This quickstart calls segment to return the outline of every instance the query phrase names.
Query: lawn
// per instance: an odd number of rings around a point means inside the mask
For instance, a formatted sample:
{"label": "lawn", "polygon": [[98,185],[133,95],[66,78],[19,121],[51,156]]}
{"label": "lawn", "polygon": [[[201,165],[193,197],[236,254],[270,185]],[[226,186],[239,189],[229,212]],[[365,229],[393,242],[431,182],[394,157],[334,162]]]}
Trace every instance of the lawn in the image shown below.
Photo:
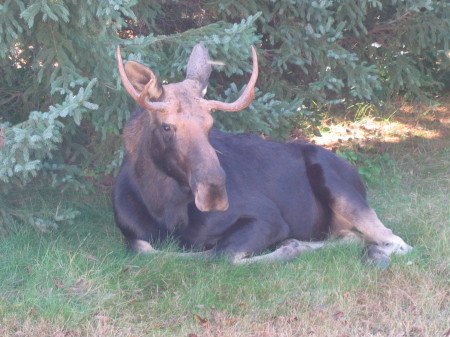
{"label": "lawn", "polygon": [[[291,263],[270,265],[233,266],[225,261],[181,260],[164,254],[153,256],[136,255],[125,251],[119,231],[114,226],[109,194],[79,195],[50,188],[35,187],[13,192],[17,209],[52,210],[68,207],[81,211],[72,224],[63,223],[49,233],[42,233],[29,226],[4,225],[0,235],[0,336],[199,336],[341,336],[419,337],[450,336],[450,112],[445,109],[424,114],[405,111],[389,120],[366,119],[341,127],[344,131],[334,138],[339,145],[328,143],[329,147],[346,146],[353,151],[360,148],[375,159],[381,153],[389,153],[391,160],[376,165],[381,171],[369,185],[369,199],[382,221],[416,249],[405,256],[393,257],[391,265],[384,271],[361,263],[361,246],[355,245],[330,247],[303,255]],[[329,127],[324,138],[339,130]],[[365,142],[356,146],[354,141]],[[165,249],[172,250],[169,243]]]}

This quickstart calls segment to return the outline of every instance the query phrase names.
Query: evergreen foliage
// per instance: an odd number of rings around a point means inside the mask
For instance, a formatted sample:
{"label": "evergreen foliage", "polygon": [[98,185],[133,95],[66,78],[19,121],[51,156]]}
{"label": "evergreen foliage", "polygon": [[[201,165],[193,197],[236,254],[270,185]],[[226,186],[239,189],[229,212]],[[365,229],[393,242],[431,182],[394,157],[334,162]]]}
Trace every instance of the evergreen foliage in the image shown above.
{"label": "evergreen foliage", "polygon": [[313,1],[307,0],[292,1],[288,0],[272,1],[239,1],[225,0],[216,5],[225,20],[261,10],[263,14],[258,22],[258,31],[262,36],[262,48],[265,52],[267,64],[264,74],[271,73],[263,79],[265,88],[288,100],[295,96],[329,104],[337,103],[345,98],[361,100],[374,100],[387,99],[397,94],[411,94],[423,98],[441,88],[439,76],[449,69],[450,16],[450,5],[449,1],[431,0],[330,0]]}
{"label": "evergreen foliage", "polygon": [[[52,159],[52,153],[62,141],[62,136],[64,129],[70,127],[62,122],[71,117],[74,123],[79,126],[83,114],[89,109],[96,109],[97,106],[87,101],[92,92],[92,87],[97,81],[92,79],[85,90],[82,86],[76,96],[70,92],[66,95],[63,103],[48,107],[49,111],[44,113],[37,111],[32,111],[29,116],[28,120],[6,128],[4,146],[0,160],[0,179],[6,183],[12,182],[22,186],[30,180],[30,174],[35,177],[37,173],[41,168],[46,159]],[[52,168],[58,168],[54,164]]]}
{"label": "evergreen foliage", "polygon": [[335,104],[347,101],[378,101],[402,93],[416,98],[436,94],[449,74],[450,3],[439,0],[283,0],[213,1],[189,0],[167,1],[109,0],[3,0],[0,5],[0,150],[0,190],[25,184],[43,170],[57,181],[72,181],[75,175],[87,175],[95,164],[100,176],[111,170],[115,149],[102,165],[96,163],[98,144],[115,144],[123,124],[133,111],[134,104],[122,88],[115,65],[114,48],[121,43],[124,57],[148,64],[166,83],[182,80],[190,51],[197,42],[204,41],[212,58],[224,64],[216,67],[211,77],[208,98],[230,101],[237,97],[251,70],[250,45],[257,45],[260,64],[260,74],[255,102],[245,111],[237,113],[215,112],[217,126],[234,132],[250,131],[281,138],[286,137],[293,117],[306,117],[316,104]]}

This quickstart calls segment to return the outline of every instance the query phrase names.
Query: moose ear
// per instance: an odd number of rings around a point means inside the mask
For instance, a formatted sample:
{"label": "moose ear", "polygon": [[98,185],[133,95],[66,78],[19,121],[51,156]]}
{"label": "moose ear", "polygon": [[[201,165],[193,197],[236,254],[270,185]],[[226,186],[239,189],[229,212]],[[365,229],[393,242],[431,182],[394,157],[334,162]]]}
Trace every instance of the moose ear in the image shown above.
{"label": "moose ear", "polygon": [[129,80],[138,93],[141,93],[149,82],[152,82],[148,87],[148,97],[151,101],[159,99],[163,93],[163,88],[154,72],[149,68],[140,63],[132,61],[127,61],[124,66],[125,72]]}
{"label": "moose ear", "polygon": [[189,61],[187,67],[187,72],[186,79],[192,79],[197,81],[200,83],[202,90],[202,95],[205,95],[210,75],[212,71],[212,68],[210,64],[208,51],[202,43],[198,43],[194,48],[190,56]]}

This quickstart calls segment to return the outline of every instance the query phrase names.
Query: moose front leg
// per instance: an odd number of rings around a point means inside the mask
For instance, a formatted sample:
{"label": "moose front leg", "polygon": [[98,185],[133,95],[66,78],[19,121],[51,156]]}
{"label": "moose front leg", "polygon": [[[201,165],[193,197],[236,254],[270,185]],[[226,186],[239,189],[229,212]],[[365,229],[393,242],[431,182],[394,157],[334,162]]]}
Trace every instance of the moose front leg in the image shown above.
{"label": "moose front leg", "polygon": [[149,242],[142,240],[135,240],[129,244],[131,249],[137,253],[148,254],[163,254],[167,256],[174,256],[184,258],[213,258],[214,256],[212,250],[208,250],[199,252],[189,252],[185,253],[171,252],[167,252],[159,250],[153,248]]}
{"label": "moose front leg", "polygon": [[234,255],[230,257],[232,263],[236,265],[242,265],[256,263],[269,263],[290,262],[299,256],[306,251],[309,251],[321,248],[327,243],[323,242],[311,242],[301,241],[294,239],[290,239],[283,242],[272,252],[265,254],[254,256],[250,256],[246,253],[239,253]]}
{"label": "moose front leg", "polygon": [[[332,247],[351,244],[356,242],[360,242],[360,238],[348,233],[348,235],[341,237],[336,240],[318,241],[302,241],[295,239],[289,239],[284,241],[272,252],[266,254],[254,256],[248,256],[248,254],[237,254],[231,258],[232,263],[237,265],[250,264],[258,262],[267,263],[290,262],[301,255],[305,252],[316,250],[325,247]],[[372,247],[367,254],[375,253]]]}
{"label": "moose front leg", "polygon": [[134,240],[128,244],[129,248],[133,251],[137,253],[146,254],[152,254],[160,252],[151,246],[149,242],[142,240]]}

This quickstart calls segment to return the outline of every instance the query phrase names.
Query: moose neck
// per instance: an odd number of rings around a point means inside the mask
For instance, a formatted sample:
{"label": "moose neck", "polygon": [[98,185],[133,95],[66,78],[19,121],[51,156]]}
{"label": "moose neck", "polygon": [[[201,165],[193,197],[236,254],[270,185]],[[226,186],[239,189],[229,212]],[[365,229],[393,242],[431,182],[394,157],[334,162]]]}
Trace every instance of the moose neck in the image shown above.
{"label": "moose neck", "polygon": [[147,111],[143,110],[134,116],[132,120],[128,122],[123,132],[125,145],[136,180],[138,185],[142,200],[151,213],[161,225],[170,231],[173,231],[187,225],[188,221],[187,208],[189,203],[193,201],[192,193],[188,187],[182,185],[173,178],[165,173],[149,154],[155,144],[152,143],[152,130],[155,126],[151,120],[151,116]]}

